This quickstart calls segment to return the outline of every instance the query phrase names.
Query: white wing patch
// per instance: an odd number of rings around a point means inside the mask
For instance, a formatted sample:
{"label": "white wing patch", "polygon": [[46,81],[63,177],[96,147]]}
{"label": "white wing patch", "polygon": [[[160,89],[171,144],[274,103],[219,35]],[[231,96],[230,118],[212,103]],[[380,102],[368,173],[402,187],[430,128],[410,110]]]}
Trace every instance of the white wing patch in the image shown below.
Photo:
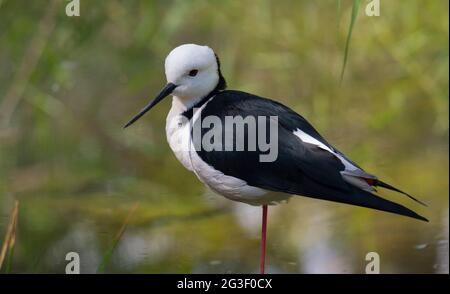
{"label": "white wing patch", "polygon": [[295,133],[293,134],[300,138],[303,142],[315,145],[334,154],[334,152],[327,146],[318,140],[306,133],[301,130],[302,129],[298,129],[292,133]]}
{"label": "white wing patch", "polygon": [[298,129],[292,133],[299,138],[303,142],[315,145],[318,147],[331,153],[335,156],[341,161],[344,166],[345,170],[340,172],[345,181],[364,190],[372,192],[376,190],[371,186],[364,180],[360,178],[363,177],[374,178],[373,176],[368,174],[348,161],[340,154],[320,141],[311,136],[300,129]]}

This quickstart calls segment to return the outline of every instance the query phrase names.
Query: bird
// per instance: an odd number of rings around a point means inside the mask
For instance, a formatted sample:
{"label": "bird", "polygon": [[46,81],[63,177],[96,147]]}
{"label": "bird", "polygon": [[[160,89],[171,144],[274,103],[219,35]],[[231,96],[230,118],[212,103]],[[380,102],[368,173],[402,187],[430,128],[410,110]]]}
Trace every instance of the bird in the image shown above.
{"label": "bird", "polygon": [[[274,100],[237,90],[227,90],[227,82],[222,74],[219,56],[207,45],[183,44],[173,49],[165,59],[165,72],[167,83],[157,96],[146,105],[141,111],[125,124],[124,129],[130,126],[166,97],[172,94],[172,104],[166,120],[166,135],[169,145],[176,157],[186,169],[194,173],[200,181],[213,191],[229,199],[262,208],[260,256],[259,273],[265,273],[268,206],[284,202],[295,195],[359,206],[400,215],[428,222],[426,218],[404,206],[376,195],[378,187],[398,192],[421,204],[427,206],[423,202],[367,172],[332,145],[302,116],[290,108]],[[261,160],[261,155],[267,155],[267,151],[260,148],[250,149],[250,138],[266,139],[273,128],[276,134],[276,158],[272,160]],[[254,118],[246,121],[255,121],[261,118],[267,118],[260,124],[244,129],[240,136],[231,134],[235,127],[226,129],[227,118]],[[242,139],[247,149],[236,150]],[[214,145],[202,148],[204,141]],[[217,148],[221,144],[230,148]],[[223,128],[215,127],[221,123]]]}

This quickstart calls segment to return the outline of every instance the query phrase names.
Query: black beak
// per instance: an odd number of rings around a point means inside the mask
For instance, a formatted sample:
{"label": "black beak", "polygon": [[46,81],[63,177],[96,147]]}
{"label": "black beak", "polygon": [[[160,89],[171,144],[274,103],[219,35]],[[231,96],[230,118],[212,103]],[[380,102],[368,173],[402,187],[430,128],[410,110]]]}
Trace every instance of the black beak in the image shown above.
{"label": "black beak", "polygon": [[172,83],[168,83],[161,91],[155,99],[153,100],[147,105],[136,115],[123,127],[126,128],[132,124],[140,118],[158,103],[166,97],[173,92],[173,90],[178,86]]}

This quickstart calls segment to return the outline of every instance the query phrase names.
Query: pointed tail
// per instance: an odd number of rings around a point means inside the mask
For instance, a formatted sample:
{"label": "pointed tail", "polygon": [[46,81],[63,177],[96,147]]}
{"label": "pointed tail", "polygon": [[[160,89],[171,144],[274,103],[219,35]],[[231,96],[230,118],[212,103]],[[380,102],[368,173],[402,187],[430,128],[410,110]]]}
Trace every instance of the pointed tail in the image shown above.
{"label": "pointed tail", "polygon": [[[316,189],[314,193],[298,193],[301,195],[308,197],[353,205],[388,212],[395,214],[402,215],[427,222],[429,220],[408,208],[402,205],[380,197],[368,191],[349,185],[347,186],[349,190],[339,190],[332,187],[320,185],[320,189]],[[311,188],[314,182],[311,182]]]}
{"label": "pointed tail", "polygon": [[428,205],[412,196],[411,195],[396,188],[382,181],[377,179],[375,185],[376,186],[382,187],[388,189],[405,195],[411,199],[419,203],[424,206],[428,207]]}
{"label": "pointed tail", "polygon": [[360,206],[401,215],[409,217],[428,222],[428,219],[420,215],[415,212],[404,206],[391,201],[387,200],[369,192],[359,189],[355,189],[356,191],[354,192],[356,197],[352,197],[350,201],[345,201],[349,204]]}

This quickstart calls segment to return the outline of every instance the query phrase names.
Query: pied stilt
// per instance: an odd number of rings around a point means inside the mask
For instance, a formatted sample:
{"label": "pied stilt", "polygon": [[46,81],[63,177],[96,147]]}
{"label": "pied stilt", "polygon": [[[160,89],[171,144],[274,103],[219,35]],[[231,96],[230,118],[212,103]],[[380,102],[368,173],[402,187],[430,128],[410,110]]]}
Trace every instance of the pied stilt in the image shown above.
{"label": "pied stilt", "polygon": [[[403,194],[420,203],[417,199],[382,181],[372,174],[368,173],[327,142],[304,118],[289,108],[277,102],[241,91],[225,90],[226,82],[221,72],[219,59],[210,47],[191,44],[186,44],[173,49],[165,60],[165,72],[168,83],[154,100],[153,100],[124,126],[128,127],[169,94],[173,95],[172,106],[167,117],[166,128],[167,139],[178,160],[212,190],[229,199],[263,207],[262,224],[260,272],[264,274],[265,264],[267,206],[287,199],[293,195],[298,195],[360,206],[393,213],[427,221],[424,217],[403,206],[375,195],[376,187],[383,187]],[[275,144],[269,146],[277,150],[269,150],[267,144],[267,135],[275,137]],[[262,158],[263,154],[270,158]],[[242,132],[237,131],[241,127]]]}

